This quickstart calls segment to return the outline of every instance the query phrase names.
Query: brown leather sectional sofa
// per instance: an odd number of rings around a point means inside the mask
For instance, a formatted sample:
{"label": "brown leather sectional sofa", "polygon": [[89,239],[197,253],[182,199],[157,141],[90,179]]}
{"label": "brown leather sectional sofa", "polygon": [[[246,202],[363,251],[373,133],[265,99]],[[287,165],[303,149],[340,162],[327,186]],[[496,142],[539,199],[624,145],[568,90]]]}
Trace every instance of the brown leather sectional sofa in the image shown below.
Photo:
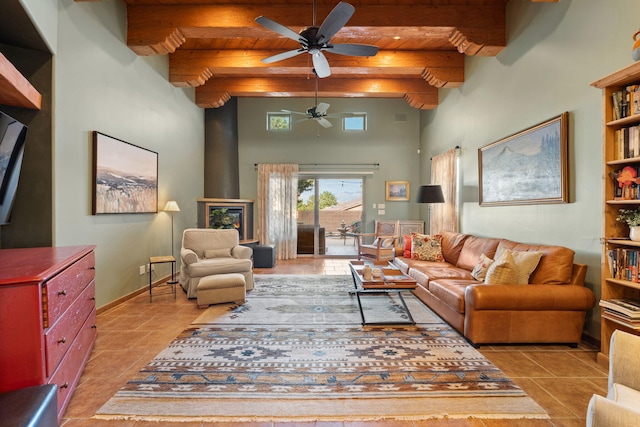
{"label": "brown leather sectional sofa", "polygon": [[[587,265],[573,263],[574,251],[564,247],[547,245],[524,244],[502,239],[478,237],[472,235],[443,231],[442,250],[445,262],[420,261],[397,256],[393,262],[406,274],[417,280],[418,286],[414,292],[423,302],[475,345],[494,343],[561,343],[576,345],[580,343],[586,312],[595,306],[595,294],[584,286]],[[473,278],[471,272],[483,253],[493,259],[499,247],[519,251],[540,251],[544,253],[538,265],[531,275],[528,285],[488,285]]]}

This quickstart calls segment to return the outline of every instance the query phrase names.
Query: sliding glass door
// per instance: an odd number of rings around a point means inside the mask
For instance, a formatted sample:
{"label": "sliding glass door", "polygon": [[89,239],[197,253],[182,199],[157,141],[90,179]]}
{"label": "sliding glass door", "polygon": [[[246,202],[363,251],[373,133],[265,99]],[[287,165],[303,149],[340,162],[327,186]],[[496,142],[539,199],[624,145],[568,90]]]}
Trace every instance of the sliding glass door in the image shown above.
{"label": "sliding glass door", "polygon": [[311,255],[321,257],[347,257],[351,258],[357,255],[357,250],[354,234],[361,231],[362,217],[363,188],[364,182],[363,177],[343,176],[337,176],[325,177],[300,174],[298,185],[298,255]]}

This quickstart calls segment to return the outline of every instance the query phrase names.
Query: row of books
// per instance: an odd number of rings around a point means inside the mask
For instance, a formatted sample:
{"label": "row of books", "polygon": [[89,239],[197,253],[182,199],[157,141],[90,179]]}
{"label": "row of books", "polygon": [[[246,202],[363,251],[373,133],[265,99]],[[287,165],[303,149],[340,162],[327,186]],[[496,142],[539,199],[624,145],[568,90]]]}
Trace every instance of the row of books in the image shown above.
{"label": "row of books", "polygon": [[635,330],[640,330],[640,301],[638,301],[627,299],[609,299],[607,300],[600,300],[599,304],[604,310],[603,315],[604,317]]}
{"label": "row of books", "polygon": [[626,248],[619,247],[608,250],[607,254],[610,276],[616,279],[626,280],[632,282],[638,283],[640,282],[638,274],[640,259],[640,249]]}
{"label": "row of books", "polygon": [[640,85],[630,85],[612,94],[613,110],[613,119],[615,120],[637,114],[640,114]]}
{"label": "row of books", "polygon": [[619,129],[615,131],[614,140],[614,152],[615,160],[630,158],[640,157],[640,125]]}

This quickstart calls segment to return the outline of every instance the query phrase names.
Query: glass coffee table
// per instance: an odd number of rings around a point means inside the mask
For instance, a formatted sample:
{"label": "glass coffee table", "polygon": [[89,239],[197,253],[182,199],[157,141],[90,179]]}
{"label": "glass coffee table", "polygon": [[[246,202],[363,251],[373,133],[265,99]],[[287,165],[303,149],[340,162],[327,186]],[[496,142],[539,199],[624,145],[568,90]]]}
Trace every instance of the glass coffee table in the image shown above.
{"label": "glass coffee table", "polygon": [[[350,268],[354,282],[355,289],[349,293],[356,295],[361,316],[362,325],[378,325],[407,324],[414,325],[415,322],[411,314],[402,295],[402,292],[410,291],[416,288],[416,280],[404,274],[397,268],[388,262],[376,261],[349,261]],[[387,294],[396,292],[407,316],[407,320],[397,321],[386,321],[366,322],[362,304],[361,295],[368,294]],[[370,280],[366,280],[363,275],[363,269],[366,264],[370,265],[372,269],[379,268],[382,273],[379,277],[374,277]]]}

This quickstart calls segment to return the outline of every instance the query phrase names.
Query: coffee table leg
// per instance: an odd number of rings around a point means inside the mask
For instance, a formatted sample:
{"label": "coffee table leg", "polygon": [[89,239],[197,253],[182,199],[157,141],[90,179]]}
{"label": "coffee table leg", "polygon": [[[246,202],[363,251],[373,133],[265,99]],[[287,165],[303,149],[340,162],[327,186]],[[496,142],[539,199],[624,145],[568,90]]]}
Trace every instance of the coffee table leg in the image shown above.
{"label": "coffee table leg", "polygon": [[405,299],[403,297],[402,292],[398,292],[399,297],[401,301],[405,311],[409,319],[411,325],[415,325],[415,322],[410,311],[407,306]]}

